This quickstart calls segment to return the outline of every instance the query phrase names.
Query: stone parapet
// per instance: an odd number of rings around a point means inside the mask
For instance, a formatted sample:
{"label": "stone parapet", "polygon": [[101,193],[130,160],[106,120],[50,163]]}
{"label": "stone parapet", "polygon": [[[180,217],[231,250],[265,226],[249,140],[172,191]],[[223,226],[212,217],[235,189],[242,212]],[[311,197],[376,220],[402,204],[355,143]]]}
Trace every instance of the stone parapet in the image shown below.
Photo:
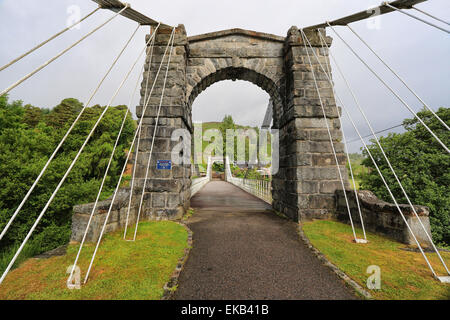
{"label": "stone parapet", "polygon": [[[358,196],[364,223],[365,229],[369,231],[387,236],[397,241],[410,245],[416,245],[411,233],[408,229],[395,204],[386,202],[379,199],[370,191],[364,190],[359,190]],[[418,219],[411,208],[408,204],[400,204],[399,206],[413,232],[420,244],[428,248],[431,244]],[[349,217],[343,190],[336,190],[336,211],[335,218],[344,222],[349,223]],[[346,190],[347,195],[351,211],[352,218],[355,225],[361,226],[361,221],[354,192],[353,190]],[[429,209],[424,206],[415,205],[414,207],[419,217],[427,232],[431,235],[429,216]]]}

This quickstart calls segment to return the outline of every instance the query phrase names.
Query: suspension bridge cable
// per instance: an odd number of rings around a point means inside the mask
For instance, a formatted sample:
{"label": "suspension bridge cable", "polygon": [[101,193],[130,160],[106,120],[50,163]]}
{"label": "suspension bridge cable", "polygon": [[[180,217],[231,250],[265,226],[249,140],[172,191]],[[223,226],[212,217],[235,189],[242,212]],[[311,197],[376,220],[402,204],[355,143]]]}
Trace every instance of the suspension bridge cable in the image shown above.
{"label": "suspension bridge cable", "polygon": [[[153,149],[158,125],[161,108],[163,102],[164,96],[170,65],[174,45],[175,33],[175,28],[173,28],[171,36],[171,47],[166,67],[166,71],[164,79],[163,86],[156,118],[153,136],[149,154],[144,182],[138,212],[136,224],[133,241],[137,240],[136,239],[141,210],[144,198],[145,190],[149,172],[149,170],[151,163]],[[144,114],[141,116],[144,117]],[[170,38],[169,41],[170,43]]]}
{"label": "suspension bridge cable", "polygon": [[[358,193],[357,193],[353,170],[348,147],[348,143],[346,139],[344,127],[342,126],[342,122],[339,116],[339,120],[339,121],[342,132],[345,149],[351,177],[353,184],[353,188],[356,201],[364,238],[367,242],[367,238],[363,218],[359,200]],[[323,50],[327,49],[329,52],[329,49],[323,36],[319,30],[319,36],[322,47]],[[332,78],[331,71],[331,67],[328,58],[326,61],[326,65],[328,73],[328,78],[330,79]],[[336,99],[334,98],[337,114],[339,115],[339,110],[337,104]],[[331,86],[335,97],[335,91],[334,85]],[[305,36],[308,41],[310,47],[312,48],[309,41],[305,34]],[[319,61],[318,57],[315,55],[317,61]]]}
{"label": "suspension bridge cable", "polygon": [[450,33],[450,31],[437,25],[427,21],[423,19],[409,13],[405,11],[395,7],[386,2],[385,2],[382,4],[404,14],[410,17],[420,21],[431,26],[436,28],[447,33]]}
{"label": "suspension bridge cable", "polygon": [[[397,201],[385,179],[383,175],[365,142],[360,133],[352,118],[340,97],[336,91],[335,93],[337,98],[355,130],[360,138],[368,154],[377,170],[377,171],[381,178],[396,206],[404,222],[407,227],[425,260],[432,273],[435,278],[438,278],[436,274],[418,241],[416,237],[403,214],[402,210],[401,210]],[[333,85],[331,78],[330,79],[327,74],[327,78],[330,84]],[[324,70],[324,68],[320,62],[319,63],[320,67]],[[330,54],[333,58],[333,56],[330,50]]]}
{"label": "suspension bridge cable", "polygon": [[[77,265],[78,260],[82,250],[91,222],[93,217],[105,182],[108,175],[109,170],[120,138],[129,112],[128,107],[122,121],[122,123],[111,154],[101,185],[87,224],[82,240],[70,274],[68,278],[67,283],[71,284],[73,274]],[[140,77],[138,77],[132,94],[130,98],[128,106],[132,105],[133,98],[135,95],[137,88],[139,84]],[[142,72],[144,68],[143,65]],[[121,179],[120,176],[119,183]]]}
{"label": "suspension bridge cable", "polygon": [[[111,164],[114,157],[117,146],[122,134],[123,129],[129,112],[128,107],[123,118],[122,123],[120,128],[109,160],[102,181],[96,198],[87,224],[86,229],[84,234],[72,268],[69,276],[67,282],[70,284],[72,280],[73,273],[75,270],[81,252],[92,220],[94,214],[104,186],[104,184],[108,175]],[[133,93],[134,96],[136,88]]]}
{"label": "suspension bridge cable", "polygon": [[441,145],[448,153],[450,153],[449,149],[437,136],[423,121],[412,109],[394,90],[391,86],[390,86],[368,65],[355,51],[341,36],[335,29],[335,28],[327,22],[328,25],[333,31],[341,40],[351,51],[377,78],[400,102],[409,110],[430,133]]}
{"label": "suspension bridge cable", "polygon": [[[111,202],[111,204],[108,210],[107,216],[108,218],[116,198],[119,189],[122,181],[123,176],[125,172],[131,153],[132,155],[132,150],[134,146],[137,136],[139,132],[140,131],[136,130],[128,153],[122,169],[121,174],[117,183]],[[88,273],[85,279],[83,283],[86,283],[88,278]],[[107,220],[108,219],[105,219],[105,224]]]}
{"label": "suspension bridge cable", "polygon": [[[388,128],[375,132],[375,134],[377,134],[385,132],[396,128],[404,126],[403,125],[403,123],[389,128]],[[347,143],[352,143],[358,141],[360,141],[360,139],[355,139],[350,141]],[[373,136],[372,134],[369,134],[364,136],[362,137],[365,138]]]}
{"label": "suspension bridge cable", "polygon": [[447,130],[450,130],[450,128],[424,101],[404,80],[401,76],[390,67],[373,49],[355,30],[348,25],[346,25],[354,35],[358,37],[361,42],[383,63],[403,84],[423,105],[426,109],[430,111],[443,125]]}
{"label": "suspension bridge cable", "polygon": [[141,56],[144,51],[144,49],[138,57],[113,95],[108,104],[103,111],[97,121],[94,125],[86,139],[75,157],[54,191],[45,206],[42,210],[32,227],[14,256],[5,270],[0,280],[0,284],[1,284],[11,268],[35,229],[50,205],[64,182],[74,166],[81,154],[94,132],[97,127],[109,108],[123,86],[137,63]]}
{"label": "suspension bridge cable", "polygon": [[407,200],[407,201],[428,239],[432,245],[433,248],[437,254],[447,273],[450,274],[446,264],[435,245],[430,234],[426,229],[417,213],[417,212],[401,182],[385,152],[379,140],[376,135],[370,122],[366,114],[362,108],[357,97],[343,73],[338,64],[333,54],[330,51],[330,54],[336,66],[339,73],[344,80],[348,89],[352,96],[359,110],[363,116],[377,144],[381,151],[383,156],[402,191],[403,194]]}
{"label": "suspension bridge cable", "polygon": [[437,276],[434,270],[424,252],[421,246],[413,232],[402,212],[397,201],[390,188],[383,175],[371,153],[368,147],[361,136],[357,127],[349,113],[344,105],[338,95],[337,97],[341,104],[343,109],[350,121],[355,130],[360,138],[362,143],[373,163],[377,171],[389,193],[391,198],[393,199],[394,203],[402,218],[404,222],[412,236],[421,253],[425,260],[434,277],[437,278]]}
{"label": "suspension bridge cable", "polygon": [[[133,170],[130,189],[130,193],[128,205],[123,239],[126,239],[126,235],[128,227],[129,218],[131,207],[133,193],[136,173],[137,165],[137,161],[139,154],[140,143],[141,133],[142,128],[139,125],[139,131],[137,143],[136,150],[134,154],[134,161]],[[144,95],[143,113],[147,108],[147,104],[148,86],[150,77],[150,73],[153,56],[154,44],[156,38],[154,36],[151,44],[149,62],[148,75],[146,79]],[[154,34],[158,30],[159,26],[154,30]],[[145,62],[144,64],[144,73],[145,71]]]}
{"label": "suspension bridge cable", "polygon": [[[337,169],[342,187],[351,225],[355,242],[357,242],[357,238],[354,226],[352,217],[345,186],[342,174],[334,145],[332,135],[329,127],[328,120],[321,96],[314,70],[308,50],[306,39],[306,35],[304,33],[302,28],[301,33],[304,44],[305,51],[306,51],[314,82],[323,114],[324,122],[325,122],[331,146],[336,163]],[[312,51],[315,50],[311,47]]]}
{"label": "suspension bridge cable", "polygon": [[[120,178],[113,196],[110,207],[109,208],[98,240],[97,241],[96,247],[92,256],[89,267],[84,280],[84,283],[86,283],[88,279],[94,260],[100,244],[102,238],[106,228],[106,225],[108,221],[118,190],[120,186],[120,182],[121,178]],[[135,141],[143,122],[143,116],[142,116],[134,138],[133,141],[130,151],[127,157],[127,160],[122,171],[121,177],[122,177],[124,172]],[[162,59],[158,72],[158,73],[155,78],[154,83],[156,82],[159,72],[164,61],[165,53]],[[168,48],[170,44],[170,38],[166,48],[166,54]],[[145,49],[148,46],[145,46],[144,51]]]}
{"label": "suspension bridge cable", "polygon": [[422,10],[415,7],[413,7],[411,8],[419,12],[432,18],[445,24],[450,25],[450,23],[433,15]]}
{"label": "suspension bridge cable", "polygon": [[36,186],[47,169],[51,162],[59,151],[65,141],[83,114],[85,110],[90,104],[93,98],[96,94],[107,77],[110,73],[125,50],[134,37],[137,31],[140,26],[138,25],[115,59],[91,95],[88,100],[84,105],[82,109],[78,114],[76,118],[52,154],[29,190],[2,231],[0,235],[0,240],[3,238],[12,223],[13,222],[23,206],[30,196]]}
{"label": "suspension bridge cable", "polygon": [[6,94],[32,76],[53,62],[67,52],[77,45],[111,21],[116,17],[130,5],[126,4],[126,6],[121,10],[104,22],[95,28],[77,41],[68,47],[52,58],[40,66],[36,69],[19,80],[13,84],[9,87],[0,92],[0,96]]}
{"label": "suspension bridge cable", "polygon": [[25,53],[21,55],[5,65],[1,67],[0,66],[0,71],[2,71],[7,68],[14,64],[33,52],[64,33],[69,30],[73,27],[79,24],[86,19],[92,15],[100,9],[100,7],[98,7],[81,19],[72,24],[41,43],[36,46]]}

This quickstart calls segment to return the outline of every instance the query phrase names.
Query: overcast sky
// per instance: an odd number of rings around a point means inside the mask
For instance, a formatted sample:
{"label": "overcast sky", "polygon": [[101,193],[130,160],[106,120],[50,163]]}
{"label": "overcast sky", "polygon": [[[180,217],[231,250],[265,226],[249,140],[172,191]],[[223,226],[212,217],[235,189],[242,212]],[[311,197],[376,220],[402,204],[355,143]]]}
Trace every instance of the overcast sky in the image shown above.
{"label": "overcast sky", "polygon": [[[128,0],[132,7],[154,19],[172,25],[184,24],[189,35],[193,35],[232,28],[242,28],[284,36],[292,25],[303,27],[337,18],[378,5],[381,1],[365,0],[231,0],[225,1],[187,0],[158,1]],[[378,29],[370,28],[366,21],[351,24],[405,79],[433,109],[443,106],[449,107],[450,61],[450,43],[448,34],[398,13],[393,13],[380,17]],[[39,107],[52,108],[65,98],[74,97],[85,102],[136,26],[134,22],[118,16],[112,22],[10,93],[11,100],[19,99]],[[63,28],[70,17],[69,8],[76,5],[83,16],[97,7],[91,0],[0,0],[0,65],[3,65]],[[225,114],[231,114],[239,124],[260,125],[270,96],[255,85],[242,81],[224,81],[215,84],[198,96],[193,105],[194,121],[220,121]],[[351,54],[336,36],[328,29],[328,34],[334,37],[332,50],[354,89],[377,131],[398,124],[411,113],[377,81]],[[0,73],[0,90],[5,88],[56,54],[112,15],[110,11],[102,10],[81,24],[80,29],[72,30],[6,70]],[[141,29],[119,63],[92,102],[106,105],[144,44],[144,34],[148,32],[148,28]],[[421,105],[405,90],[395,80],[344,27],[338,27],[346,40],[372,64],[417,112]],[[344,103],[351,112],[362,133],[367,135],[368,129],[354,107],[342,80],[334,71],[336,88]],[[446,20],[450,17],[450,5],[448,0],[431,0],[417,6]],[[138,68],[112,104],[128,104],[132,90],[139,73]],[[344,127],[348,141],[358,137],[345,118]],[[350,151],[357,151],[362,144],[351,143]],[[138,101],[137,95],[131,105],[133,112]]]}

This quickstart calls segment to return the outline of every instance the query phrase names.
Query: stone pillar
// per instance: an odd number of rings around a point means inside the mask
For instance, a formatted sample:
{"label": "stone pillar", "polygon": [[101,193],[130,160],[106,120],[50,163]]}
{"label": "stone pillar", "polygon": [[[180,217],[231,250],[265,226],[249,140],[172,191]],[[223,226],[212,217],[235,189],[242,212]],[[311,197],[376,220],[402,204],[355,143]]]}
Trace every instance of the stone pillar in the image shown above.
{"label": "stone pillar", "polygon": [[[185,129],[192,133],[192,125],[191,114],[186,108],[185,98],[186,90],[185,86],[187,41],[186,31],[183,25],[179,25],[176,29],[173,49],[163,101],[161,108],[147,183],[145,191],[143,208],[141,215],[143,220],[179,219],[189,206],[191,175],[190,164],[182,165],[173,164],[171,170],[163,170],[157,169],[157,160],[171,160],[171,151],[179,141],[171,141],[172,132],[177,129]],[[142,116],[147,77],[149,77],[148,92],[151,88],[168,43],[172,29],[170,28],[160,27],[156,36],[151,67],[149,61],[150,49],[147,57],[144,75],[141,88],[141,100],[135,111],[139,118],[144,116],[142,129],[140,135],[140,142],[139,153],[136,170],[135,194],[132,207],[137,210],[144,182],[149,153],[155,128],[156,119],[167,65],[167,60],[170,50],[170,46],[157,80],[146,111]]]}
{"label": "stone pillar", "polygon": [[[286,39],[285,48],[286,101],[280,122],[280,169],[273,182],[273,207],[278,211],[297,221],[306,218],[322,218],[329,217],[335,210],[334,192],[338,189],[342,189],[323,114],[306,51],[298,28],[292,27],[289,31]],[[309,46],[308,50],[318,84],[328,123],[330,127],[342,174],[347,185],[347,174],[345,166],[345,157],[343,145],[340,141],[342,136],[332,88]],[[328,50],[322,50],[317,30],[306,33],[309,40],[324,67],[328,61]],[[328,45],[331,45],[331,38],[327,38]]]}

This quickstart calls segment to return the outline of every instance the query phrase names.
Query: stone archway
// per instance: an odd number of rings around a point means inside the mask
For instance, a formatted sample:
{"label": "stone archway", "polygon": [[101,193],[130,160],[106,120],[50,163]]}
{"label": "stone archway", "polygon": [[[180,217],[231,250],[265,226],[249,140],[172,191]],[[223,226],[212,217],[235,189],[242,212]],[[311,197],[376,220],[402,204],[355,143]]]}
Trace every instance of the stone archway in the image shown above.
{"label": "stone archway", "polygon": [[[192,104],[198,94],[215,82],[227,79],[238,79],[250,81],[269,93],[274,104],[273,128],[280,129],[280,168],[273,180],[273,208],[296,221],[304,217],[327,217],[335,210],[334,192],[341,187],[322,111],[314,84],[310,67],[299,30],[293,26],[285,37],[238,29],[234,29],[188,37],[183,25],[176,27],[173,53],[154,147],[149,180],[147,185],[143,216],[149,219],[179,217],[189,205],[191,179],[190,164],[175,166],[170,170],[156,170],[156,160],[171,159],[171,148],[179,142],[170,140],[174,129],[186,129],[192,133]],[[138,117],[144,117],[144,126],[141,133],[140,155],[137,160],[137,178],[143,180],[155,122],[163,81],[160,76],[145,115],[142,115],[143,98],[136,110]],[[318,64],[312,55],[313,66],[325,107],[327,120],[331,129],[341,168],[345,172],[345,158],[338,118],[338,114],[333,95],[333,91]],[[157,33],[150,72],[148,57],[141,92],[143,97],[145,84],[148,76],[153,82],[172,30],[162,28]],[[321,48],[317,31],[306,33],[322,63],[328,62],[328,51]],[[137,188],[142,185],[142,181],[136,183]],[[327,45],[331,45],[330,37]]]}

